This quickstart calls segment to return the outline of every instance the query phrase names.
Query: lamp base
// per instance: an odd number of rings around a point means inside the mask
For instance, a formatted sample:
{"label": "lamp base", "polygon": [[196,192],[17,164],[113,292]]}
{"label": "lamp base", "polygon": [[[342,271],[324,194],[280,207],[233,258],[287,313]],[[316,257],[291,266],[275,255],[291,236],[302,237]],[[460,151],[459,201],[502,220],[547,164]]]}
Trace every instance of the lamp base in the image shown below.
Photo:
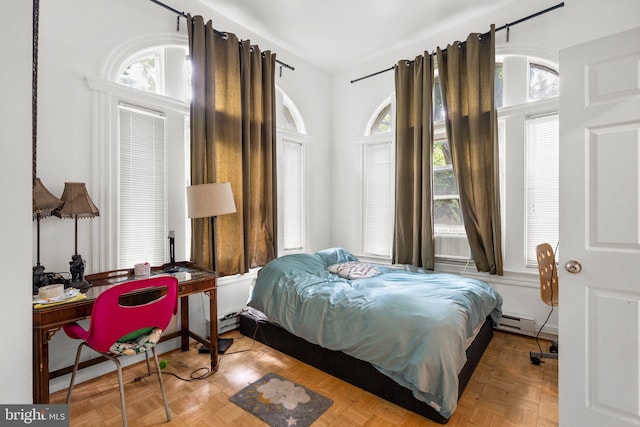
{"label": "lamp base", "polygon": [[33,267],[33,293],[35,296],[38,292],[38,289],[41,287],[49,284],[48,278],[45,272],[45,266],[38,264]]}
{"label": "lamp base", "polygon": [[[233,339],[231,338],[218,338],[218,353],[220,354],[224,354],[231,345],[233,343]],[[210,353],[210,349],[209,346],[204,345],[199,348],[199,353]]]}
{"label": "lamp base", "polygon": [[167,267],[163,270],[166,273],[176,273],[181,271],[181,268],[175,265],[175,264]]}
{"label": "lamp base", "polygon": [[80,254],[72,255],[72,261],[69,262],[70,266],[70,271],[72,278],[69,286],[79,289],[81,293],[86,293],[89,288],[90,288],[91,284],[84,279],[85,263]]}

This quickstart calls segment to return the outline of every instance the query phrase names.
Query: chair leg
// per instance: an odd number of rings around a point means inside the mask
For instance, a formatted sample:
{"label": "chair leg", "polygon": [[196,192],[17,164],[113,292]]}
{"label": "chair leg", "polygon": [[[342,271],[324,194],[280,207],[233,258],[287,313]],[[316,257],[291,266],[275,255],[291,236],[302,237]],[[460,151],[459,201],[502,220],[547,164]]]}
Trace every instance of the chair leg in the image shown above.
{"label": "chair leg", "polygon": [[172,420],[171,419],[171,415],[167,400],[165,391],[160,367],[156,352],[154,347],[151,348],[155,362],[158,375],[161,392],[168,421]]}
{"label": "chair leg", "polygon": [[123,426],[126,427],[128,426],[126,411],[126,407],[124,394],[123,377],[122,372],[121,365],[118,359],[107,353],[102,353],[105,357],[112,361],[116,364],[118,376],[120,397],[122,417]]}
{"label": "chair leg", "polygon": [[74,386],[76,376],[78,369],[79,361],[81,354],[82,349],[85,344],[83,341],[78,347],[76,355],[76,357],[72,374],[68,391],[66,402],[67,406],[70,402],[72,393],[72,390]]}
{"label": "chair leg", "polygon": [[148,351],[145,351],[145,359],[147,368],[147,372],[148,372],[147,376],[151,376],[152,375],[150,362],[149,359]]}

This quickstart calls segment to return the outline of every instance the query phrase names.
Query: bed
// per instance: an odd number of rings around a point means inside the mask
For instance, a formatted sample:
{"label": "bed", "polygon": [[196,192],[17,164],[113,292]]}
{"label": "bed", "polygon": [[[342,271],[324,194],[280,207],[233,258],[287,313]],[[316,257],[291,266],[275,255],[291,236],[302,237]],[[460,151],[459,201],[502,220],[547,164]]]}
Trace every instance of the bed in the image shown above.
{"label": "bed", "polygon": [[242,333],[364,389],[437,422],[446,423],[456,408],[458,399],[492,336],[493,326],[500,320],[502,300],[500,295],[488,285],[480,281],[455,275],[414,272],[400,268],[362,263],[353,255],[341,248],[332,248],[312,254],[294,254],[275,259],[260,270],[248,303],[249,309],[241,314],[240,328]]}

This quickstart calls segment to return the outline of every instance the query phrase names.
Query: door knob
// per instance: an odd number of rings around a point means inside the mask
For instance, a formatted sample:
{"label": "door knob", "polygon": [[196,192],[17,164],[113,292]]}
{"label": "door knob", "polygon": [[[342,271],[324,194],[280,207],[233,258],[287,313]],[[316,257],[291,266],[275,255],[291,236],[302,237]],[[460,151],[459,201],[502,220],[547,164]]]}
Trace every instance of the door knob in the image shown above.
{"label": "door knob", "polygon": [[565,267],[566,271],[573,274],[577,274],[581,272],[582,270],[582,266],[579,261],[572,260],[570,260],[566,262]]}

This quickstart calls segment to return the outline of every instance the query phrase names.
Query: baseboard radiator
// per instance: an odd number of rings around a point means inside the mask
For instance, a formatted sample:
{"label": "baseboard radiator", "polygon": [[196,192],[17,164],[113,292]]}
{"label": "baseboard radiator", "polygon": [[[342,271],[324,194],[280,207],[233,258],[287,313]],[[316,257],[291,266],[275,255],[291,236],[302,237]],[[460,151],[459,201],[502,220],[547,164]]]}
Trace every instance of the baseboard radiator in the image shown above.
{"label": "baseboard radiator", "polygon": [[530,317],[519,315],[503,314],[497,327],[497,329],[518,333],[526,335],[534,336],[536,332],[536,327],[534,319]]}
{"label": "baseboard radiator", "polygon": [[[497,327],[498,329],[522,334],[524,335],[535,336],[537,331],[535,321],[533,318],[521,315],[503,314]],[[239,329],[240,322],[239,313],[230,313],[224,316],[223,316],[218,319],[218,333],[222,334],[232,330]],[[207,331],[209,327],[207,320]]]}
{"label": "baseboard radiator", "polygon": [[[225,315],[218,318],[218,335],[222,334],[232,330],[239,329],[240,323],[240,318],[238,312],[233,312],[235,313],[230,313]],[[210,322],[207,318],[206,323],[206,330],[209,331],[210,326],[209,322]]]}

